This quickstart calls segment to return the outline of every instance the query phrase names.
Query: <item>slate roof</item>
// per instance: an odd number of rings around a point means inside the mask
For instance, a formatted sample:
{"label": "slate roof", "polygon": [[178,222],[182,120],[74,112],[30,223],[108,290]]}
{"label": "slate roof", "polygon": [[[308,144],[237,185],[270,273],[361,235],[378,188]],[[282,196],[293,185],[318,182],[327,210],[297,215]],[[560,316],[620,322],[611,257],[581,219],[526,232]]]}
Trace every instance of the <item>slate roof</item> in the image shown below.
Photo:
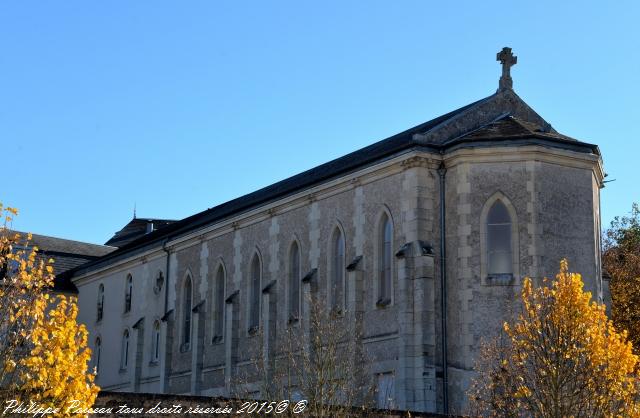
{"label": "slate roof", "polygon": [[[577,140],[548,129],[526,121],[508,114],[505,114],[492,122],[466,134],[461,137],[468,141],[507,139],[529,138],[533,137],[538,138],[569,141],[575,141]],[[459,140],[461,138],[455,138],[451,141]]]}
{"label": "slate roof", "polygon": [[515,146],[535,144],[572,150],[578,152],[600,155],[597,146],[572,139],[558,133],[511,90],[499,92],[351,153],[256,191],[211,208],[166,226],[127,243],[108,255],[77,269],[77,274],[105,265],[117,258],[133,255],[158,245],[167,240],[260,206],[353,171],[415,149],[443,153],[461,147],[474,147],[495,146],[496,142]]}
{"label": "slate roof", "polygon": [[[75,268],[82,265],[95,260],[110,253],[116,249],[115,247],[106,246],[36,234],[32,234],[32,238],[29,242],[29,247],[38,247],[37,260],[43,260],[46,262],[50,259],[55,259],[53,265],[55,277],[53,290],[62,292],[77,293],[77,289],[70,279],[71,275],[68,273]],[[12,231],[19,233],[23,239],[26,239],[27,233],[16,231]]]}
{"label": "slate roof", "polygon": [[133,218],[133,219],[104,244],[108,246],[121,247],[129,243],[146,234],[148,225],[151,224],[152,231],[153,230],[161,229],[177,221],[171,220],[151,218]]}

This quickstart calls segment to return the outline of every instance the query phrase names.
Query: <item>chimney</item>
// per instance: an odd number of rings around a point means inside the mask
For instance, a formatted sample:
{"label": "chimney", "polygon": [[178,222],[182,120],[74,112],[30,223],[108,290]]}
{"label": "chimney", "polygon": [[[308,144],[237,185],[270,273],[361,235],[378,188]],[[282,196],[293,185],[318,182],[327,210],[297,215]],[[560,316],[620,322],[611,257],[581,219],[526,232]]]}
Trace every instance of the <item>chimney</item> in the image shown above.
{"label": "chimney", "polygon": [[154,228],[154,225],[152,221],[147,221],[146,228],[146,234],[153,232]]}

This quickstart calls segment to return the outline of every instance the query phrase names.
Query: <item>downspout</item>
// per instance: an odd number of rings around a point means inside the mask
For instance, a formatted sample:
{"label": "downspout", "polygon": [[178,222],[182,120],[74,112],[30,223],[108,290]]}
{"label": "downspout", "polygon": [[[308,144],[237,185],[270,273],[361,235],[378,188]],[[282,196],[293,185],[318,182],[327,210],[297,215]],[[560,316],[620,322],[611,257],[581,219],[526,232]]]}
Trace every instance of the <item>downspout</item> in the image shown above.
{"label": "downspout", "polygon": [[169,238],[166,238],[163,242],[162,248],[166,253],[166,269],[165,278],[166,276],[164,287],[165,285],[164,304],[164,311],[163,315],[167,313],[168,305],[168,297],[169,283],[170,255],[170,251],[165,247],[168,242]]}
{"label": "downspout", "polygon": [[161,319],[164,323],[163,328],[164,332],[163,347],[164,347],[161,361],[160,380],[160,389],[162,393],[167,393],[168,384],[169,380],[167,375],[168,367],[167,368],[169,345],[167,344],[168,338],[168,316],[168,306],[170,270],[170,252],[167,248],[167,244],[169,240],[169,236],[163,240],[162,249],[166,254],[166,262],[165,281],[164,285],[165,289],[164,296],[164,312]]}
{"label": "downspout", "polygon": [[443,159],[437,171],[440,178],[440,257],[441,261],[440,265],[441,315],[441,328],[442,350],[441,357],[443,385],[443,411],[446,416],[449,411],[448,398],[448,371],[447,348],[447,298],[446,275],[446,245],[445,222],[445,180],[446,170]]}

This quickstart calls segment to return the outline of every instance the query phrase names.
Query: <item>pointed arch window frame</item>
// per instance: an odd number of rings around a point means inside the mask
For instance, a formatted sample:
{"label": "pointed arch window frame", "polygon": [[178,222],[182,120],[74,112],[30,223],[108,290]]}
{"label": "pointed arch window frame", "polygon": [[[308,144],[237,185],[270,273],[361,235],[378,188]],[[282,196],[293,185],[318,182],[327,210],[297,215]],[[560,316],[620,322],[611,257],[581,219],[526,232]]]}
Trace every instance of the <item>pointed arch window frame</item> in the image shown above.
{"label": "pointed arch window frame", "polygon": [[124,308],[123,313],[128,314],[131,312],[132,308],[133,286],[133,277],[131,273],[127,273],[125,280],[125,287]]}
{"label": "pointed arch window frame", "polygon": [[161,354],[161,324],[160,320],[155,320],[152,326],[151,335],[151,352],[150,354],[151,358],[150,365],[155,365],[159,362]]}
{"label": "pointed arch window frame", "polygon": [[[347,241],[344,229],[339,221],[335,221],[333,228],[330,231],[327,262],[328,266],[327,283],[326,287],[327,291],[327,306],[330,312],[340,315],[345,311],[347,304],[346,300],[347,296],[346,281],[346,263]],[[342,254],[338,253],[340,249],[336,238],[341,238],[342,250]],[[334,282],[338,282],[339,288],[334,288]],[[334,300],[339,298],[339,301]]]}
{"label": "pointed arch window frame", "polygon": [[[187,271],[182,282],[181,291],[182,313],[180,325],[180,352],[188,352],[191,348],[193,321],[193,314],[192,314],[194,295],[194,289],[193,276],[190,271]],[[187,285],[189,285],[189,288],[187,292]]]}
{"label": "pointed arch window frame", "polygon": [[121,346],[120,361],[120,371],[123,372],[128,369],[129,361],[129,354],[131,347],[131,334],[128,328],[125,328],[122,334]]}
{"label": "pointed arch window frame", "polygon": [[263,262],[260,251],[256,248],[250,260],[247,284],[248,293],[247,291],[247,316],[246,327],[248,335],[255,335],[259,331],[262,315],[262,299],[261,295],[262,291],[263,273]]}
{"label": "pointed arch window frame", "polygon": [[211,331],[212,333],[211,344],[217,344],[224,342],[225,327],[225,298],[227,274],[226,267],[223,260],[220,259],[215,270],[215,274],[212,289],[211,288],[212,296],[211,300],[212,308],[212,324]]}
{"label": "pointed arch window frame", "polygon": [[[373,287],[373,305],[377,308],[382,308],[394,305],[394,300],[395,264],[394,248],[395,232],[395,227],[394,220],[388,207],[383,204],[383,210],[377,215],[375,226],[374,234],[375,239],[374,244],[375,273]],[[381,286],[383,279],[383,259],[385,250],[388,252],[389,259],[387,260],[389,264],[388,268],[390,276],[383,296]],[[386,239],[384,225],[385,218],[389,224],[391,233],[389,247],[385,249]]]}
{"label": "pointed arch window frame", "polygon": [[[521,284],[519,254],[519,231],[517,211],[509,198],[503,193],[498,191],[488,198],[482,209],[480,217],[481,271],[481,284],[488,286],[512,285],[517,286]],[[506,208],[510,218],[511,224],[511,254],[512,272],[507,274],[490,274],[489,265],[489,235],[488,220],[489,214],[493,206],[499,200]]]}
{"label": "pointed arch window frame", "polygon": [[96,321],[97,323],[101,322],[104,316],[104,305],[105,295],[104,297],[105,288],[103,283],[100,283],[98,287],[97,309],[96,316]]}
{"label": "pointed arch window frame", "polygon": [[[287,323],[291,324],[299,322],[302,307],[301,298],[302,261],[301,252],[301,247],[298,239],[294,238],[289,246],[287,261],[287,284],[286,288],[287,296]],[[296,259],[294,261],[294,249],[297,253]]]}
{"label": "pointed arch window frame", "polygon": [[102,339],[101,335],[99,335],[95,338],[94,343],[94,360],[95,358],[94,365],[96,375],[99,375],[100,371],[100,364],[102,348]]}

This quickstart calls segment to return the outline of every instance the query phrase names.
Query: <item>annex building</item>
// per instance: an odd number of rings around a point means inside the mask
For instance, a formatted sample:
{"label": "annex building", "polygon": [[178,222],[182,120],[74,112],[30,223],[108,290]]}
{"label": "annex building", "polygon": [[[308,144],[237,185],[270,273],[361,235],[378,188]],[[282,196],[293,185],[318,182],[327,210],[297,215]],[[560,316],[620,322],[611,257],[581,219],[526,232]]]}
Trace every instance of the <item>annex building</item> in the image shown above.
{"label": "annex building", "polygon": [[514,92],[509,68],[517,62],[509,47],[497,54],[503,70],[496,93],[359,150],[249,194],[178,221],[136,219],[108,243],[118,249],[76,268],[71,279],[79,293],[80,319],[89,330],[99,384],[104,390],[226,396],[240,367],[248,361],[248,348],[261,345],[269,356],[277,355],[278,338],[287,327],[299,327],[301,338],[308,338],[309,299],[314,298],[342,315],[346,324],[362,331],[354,336],[370,360],[366,367],[377,384],[389,393],[394,408],[433,412],[462,411],[481,339],[496,332],[511,310],[525,275],[537,279],[555,274],[561,258],[568,258],[572,270],[582,273],[586,289],[603,301],[600,255],[600,194],[604,174],[599,147],[560,134]]}

